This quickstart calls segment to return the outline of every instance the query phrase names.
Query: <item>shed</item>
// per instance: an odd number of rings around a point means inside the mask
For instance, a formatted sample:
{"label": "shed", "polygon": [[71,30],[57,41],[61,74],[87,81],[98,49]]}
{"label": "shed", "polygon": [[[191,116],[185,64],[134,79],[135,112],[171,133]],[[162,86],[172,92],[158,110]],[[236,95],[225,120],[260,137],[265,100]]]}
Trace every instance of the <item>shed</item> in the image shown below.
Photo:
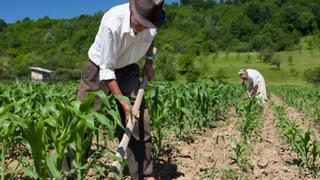
{"label": "shed", "polygon": [[29,68],[31,71],[31,81],[34,82],[40,82],[49,80],[51,76],[51,74],[53,71],[39,67],[29,67]]}

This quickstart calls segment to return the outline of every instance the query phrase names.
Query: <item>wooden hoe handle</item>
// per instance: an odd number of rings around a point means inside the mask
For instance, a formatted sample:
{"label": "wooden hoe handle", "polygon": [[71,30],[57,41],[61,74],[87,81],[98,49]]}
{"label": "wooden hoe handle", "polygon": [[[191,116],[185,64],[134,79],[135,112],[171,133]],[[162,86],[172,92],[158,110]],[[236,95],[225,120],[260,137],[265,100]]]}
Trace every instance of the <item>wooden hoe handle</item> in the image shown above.
{"label": "wooden hoe handle", "polygon": [[[132,135],[132,131],[136,120],[135,121],[134,117],[131,117],[128,121],[126,128],[120,143],[116,151],[116,157],[120,158],[124,158],[125,153],[131,136]],[[148,80],[147,76],[145,75],[140,86],[139,90],[132,109],[133,112],[138,112],[142,101],[145,90],[147,86]],[[119,161],[114,161],[112,164],[111,170],[108,175],[108,178],[111,179],[116,179],[116,175],[121,171],[121,165]]]}

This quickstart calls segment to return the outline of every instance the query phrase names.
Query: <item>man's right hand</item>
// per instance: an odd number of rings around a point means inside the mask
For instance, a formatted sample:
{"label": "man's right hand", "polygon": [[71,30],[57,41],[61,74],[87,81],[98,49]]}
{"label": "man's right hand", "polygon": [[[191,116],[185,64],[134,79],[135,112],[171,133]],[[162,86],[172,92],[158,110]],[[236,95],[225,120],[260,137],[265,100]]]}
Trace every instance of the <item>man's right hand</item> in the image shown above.
{"label": "man's right hand", "polygon": [[[125,114],[126,119],[125,120],[127,124],[128,122],[131,118],[131,113],[130,109],[129,105],[125,102],[123,101],[119,101],[123,110]],[[131,110],[133,111],[132,113],[134,117],[134,120],[137,120],[139,117],[139,111],[135,111],[135,113],[132,108]]]}
{"label": "man's right hand", "polygon": [[[116,96],[121,96],[123,95],[118,85],[117,81],[112,79],[113,80],[108,80],[107,83],[108,88],[107,86],[107,88]],[[126,124],[130,118],[131,120],[131,113],[129,105],[124,101],[120,100],[119,101],[119,102],[125,114],[126,120]],[[134,117],[134,119],[138,119],[139,117],[139,112],[132,112],[132,113]]]}

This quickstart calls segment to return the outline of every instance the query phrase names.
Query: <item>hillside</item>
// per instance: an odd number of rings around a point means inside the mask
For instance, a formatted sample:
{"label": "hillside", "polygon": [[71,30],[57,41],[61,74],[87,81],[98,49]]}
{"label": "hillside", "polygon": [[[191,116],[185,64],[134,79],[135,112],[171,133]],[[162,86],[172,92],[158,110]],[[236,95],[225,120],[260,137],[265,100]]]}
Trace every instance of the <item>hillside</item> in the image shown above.
{"label": "hillside", "polygon": [[[267,80],[278,82],[303,82],[303,72],[306,68],[318,65],[320,41],[319,31],[320,27],[320,0],[307,1],[299,0],[284,0],[260,1],[247,0],[221,1],[217,4],[213,1],[195,0],[182,0],[180,4],[166,5],[167,19],[165,26],[158,30],[158,34],[156,38],[156,45],[159,49],[155,64],[157,72],[156,80],[196,81],[198,76],[205,79],[214,77],[214,73],[223,67],[232,82],[236,81],[234,75],[240,67],[250,67],[260,69],[266,76]],[[98,12],[94,15],[83,15],[70,19],[51,19],[47,17],[35,21],[28,18],[13,24],[7,24],[0,18],[0,79],[29,78],[29,66],[40,66],[54,71],[54,78],[58,80],[77,80],[87,56],[87,52],[96,34],[103,12]],[[259,63],[257,56],[263,51],[269,51],[278,55],[281,61],[280,70],[275,70],[267,63]],[[290,73],[297,74],[297,77],[290,78]],[[294,63],[287,66],[288,59]],[[203,71],[200,67],[211,67]],[[214,57],[215,62],[211,61]]]}
{"label": "hillside", "polygon": [[[312,53],[306,50],[300,51],[288,51],[280,52],[279,55],[281,62],[280,66],[280,70],[277,70],[275,66],[265,63],[259,59],[259,53],[254,52],[244,53],[235,53],[233,52],[226,55],[226,52],[220,52],[216,58],[214,59],[215,54],[197,58],[197,60],[195,63],[195,67],[199,69],[203,78],[212,77],[216,80],[222,80],[233,83],[238,83],[240,79],[237,74],[241,68],[249,68],[256,69],[262,73],[266,80],[266,84],[305,84],[304,73],[307,69],[315,67],[320,65],[320,52],[318,51]],[[223,75],[222,79],[218,79],[222,77]]]}

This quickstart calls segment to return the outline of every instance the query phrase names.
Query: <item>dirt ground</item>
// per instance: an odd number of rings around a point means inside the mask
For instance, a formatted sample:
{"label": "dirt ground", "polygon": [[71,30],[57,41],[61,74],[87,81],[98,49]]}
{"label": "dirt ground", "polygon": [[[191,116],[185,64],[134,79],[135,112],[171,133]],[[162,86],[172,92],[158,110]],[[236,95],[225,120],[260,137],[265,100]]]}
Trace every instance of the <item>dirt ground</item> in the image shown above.
{"label": "dirt ground", "polygon": [[[204,176],[213,172],[215,179],[227,179],[225,173],[231,170],[249,179],[277,179],[281,180],[294,179],[313,179],[310,174],[304,172],[300,172],[297,165],[297,155],[284,143],[276,126],[277,120],[271,107],[272,103],[279,105],[284,105],[284,102],[278,97],[273,95],[271,99],[264,108],[262,125],[259,132],[260,135],[250,142],[249,162],[253,165],[253,169],[248,172],[242,172],[240,168],[234,163],[232,159],[235,155],[232,148],[231,137],[240,138],[240,133],[237,126],[237,117],[234,109],[230,112],[228,120],[222,123],[220,127],[212,129],[205,129],[202,134],[197,137],[194,143],[190,144],[179,142],[171,144],[175,147],[168,156],[161,157],[162,163],[156,167],[156,173],[159,180],[167,180],[174,179],[181,180],[213,179],[213,176]],[[311,119],[292,107],[286,107],[286,113],[289,118],[298,122],[299,126],[304,129],[312,128],[312,123]]]}
{"label": "dirt ground", "polygon": [[212,129],[204,129],[201,135],[199,135],[196,139],[194,143],[190,144],[183,142],[179,142],[172,144],[175,148],[169,156],[161,157],[164,162],[166,162],[162,164],[170,163],[169,167],[176,167],[171,171],[167,171],[161,168],[157,169],[156,167],[156,173],[159,179],[160,180],[180,179],[191,180],[200,179],[201,175],[205,175],[206,172],[227,168],[229,169],[232,168],[239,172],[239,168],[233,163],[232,156],[232,147],[230,141],[231,137],[239,138],[240,134],[237,128],[237,118],[235,115],[235,111],[236,110],[232,109],[232,113],[229,115],[229,119],[221,124],[221,127]]}

